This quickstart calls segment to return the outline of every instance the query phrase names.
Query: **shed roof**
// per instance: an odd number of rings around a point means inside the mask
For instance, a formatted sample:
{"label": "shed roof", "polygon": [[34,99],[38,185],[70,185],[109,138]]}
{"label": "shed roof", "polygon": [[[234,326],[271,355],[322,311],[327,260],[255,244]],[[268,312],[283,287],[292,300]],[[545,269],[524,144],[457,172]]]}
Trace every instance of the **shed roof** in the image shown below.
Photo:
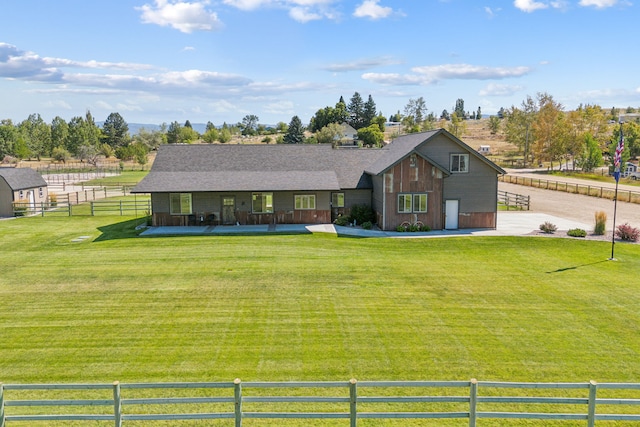
{"label": "shed roof", "polygon": [[46,187],[47,183],[39,173],[33,169],[28,168],[0,167],[0,178],[3,178],[11,189],[15,191],[33,188]]}

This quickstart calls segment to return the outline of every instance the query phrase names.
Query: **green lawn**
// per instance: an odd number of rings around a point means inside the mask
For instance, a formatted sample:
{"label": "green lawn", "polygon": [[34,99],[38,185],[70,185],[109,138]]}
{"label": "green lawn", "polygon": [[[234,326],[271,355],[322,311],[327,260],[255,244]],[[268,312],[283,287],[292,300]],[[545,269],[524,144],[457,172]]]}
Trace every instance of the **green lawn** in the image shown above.
{"label": "green lawn", "polygon": [[140,238],[133,228],[143,220],[114,216],[80,217],[35,217],[0,222],[0,383],[177,381],[286,380],[428,380],[579,381],[640,382],[640,245],[616,244],[616,261],[607,261],[611,243],[564,239],[521,237],[471,237],[424,239],[358,239],[321,235]]}

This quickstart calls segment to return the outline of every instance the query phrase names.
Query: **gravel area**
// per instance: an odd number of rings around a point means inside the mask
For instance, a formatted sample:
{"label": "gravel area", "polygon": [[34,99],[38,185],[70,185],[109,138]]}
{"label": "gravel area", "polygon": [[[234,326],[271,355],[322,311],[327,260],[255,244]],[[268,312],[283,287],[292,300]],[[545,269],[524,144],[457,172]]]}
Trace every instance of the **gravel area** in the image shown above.
{"label": "gravel area", "polygon": [[[611,240],[612,235],[615,203],[611,200],[551,190],[542,189],[514,184],[499,182],[499,190],[530,196],[530,212],[543,213],[585,224],[588,234],[587,239]],[[618,201],[616,209],[616,226],[627,223],[633,227],[640,228],[640,204]],[[606,229],[608,233],[603,236],[596,236],[591,234],[595,224],[595,215],[596,211],[604,211],[607,215],[607,224]],[[542,232],[535,231],[531,234],[546,236]],[[566,233],[556,233],[548,236],[566,235]],[[637,191],[637,186],[631,188]]]}

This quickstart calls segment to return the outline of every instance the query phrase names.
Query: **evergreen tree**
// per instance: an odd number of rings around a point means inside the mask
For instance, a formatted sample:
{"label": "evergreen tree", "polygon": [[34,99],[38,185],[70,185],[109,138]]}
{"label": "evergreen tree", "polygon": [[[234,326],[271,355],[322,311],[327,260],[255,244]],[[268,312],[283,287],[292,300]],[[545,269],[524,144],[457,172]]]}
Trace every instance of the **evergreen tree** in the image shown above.
{"label": "evergreen tree", "polygon": [[353,128],[357,130],[364,126],[364,102],[361,96],[358,92],[355,92],[351,99],[349,104],[347,107],[347,111],[349,114],[348,122]]}
{"label": "evergreen tree", "polygon": [[466,115],[464,108],[464,100],[460,98],[456,100],[456,104],[454,109],[454,113],[455,113],[458,119],[463,119],[467,116]]}
{"label": "evergreen tree", "polygon": [[286,134],[284,135],[283,142],[289,144],[299,144],[304,142],[304,128],[300,119],[297,115],[293,116],[287,130]]}
{"label": "evergreen tree", "polygon": [[482,116],[480,105],[477,110],[476,117],[477,120],[479,120],[483,117]]}
{"label": "evergreen tree", "polygon": [[103,125],[103,139],[105,143],[115,149],[122,146],[128,145],[130,139],[128,133],[129,128],[127,123],[119,113],[115,112],[108,116]]}
{"label": "evergreen tree", "polygon": [[366,127],[372,124],[373,120],[377,117],[376,105],[371,95],[369,94],[368,99],[364,105],[363,118],[363,126]]}

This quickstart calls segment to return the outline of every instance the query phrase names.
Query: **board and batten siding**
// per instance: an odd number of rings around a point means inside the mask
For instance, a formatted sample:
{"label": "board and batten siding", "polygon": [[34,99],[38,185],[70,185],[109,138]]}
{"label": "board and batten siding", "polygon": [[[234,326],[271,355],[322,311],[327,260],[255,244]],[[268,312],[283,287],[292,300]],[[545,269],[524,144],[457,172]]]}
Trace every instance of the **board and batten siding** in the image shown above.
{"label": "board and batten siding", "polygon": [[[415,167],[411,166],[411,156],[408,156],[391,168],[386,171],[381,183],[383,192],[384,202],[381,210],[384,214],[382,229],[393,230],[404,222],[415,223],[419,221],[433,229],[442,229],[442,194],[443,176],[442,171],[420,156],[415,156]],[[427,193],[427,213],[398,213],[398,196],[402,193],[408,194]],[[374,186],[379,182],[374,179]]]}

